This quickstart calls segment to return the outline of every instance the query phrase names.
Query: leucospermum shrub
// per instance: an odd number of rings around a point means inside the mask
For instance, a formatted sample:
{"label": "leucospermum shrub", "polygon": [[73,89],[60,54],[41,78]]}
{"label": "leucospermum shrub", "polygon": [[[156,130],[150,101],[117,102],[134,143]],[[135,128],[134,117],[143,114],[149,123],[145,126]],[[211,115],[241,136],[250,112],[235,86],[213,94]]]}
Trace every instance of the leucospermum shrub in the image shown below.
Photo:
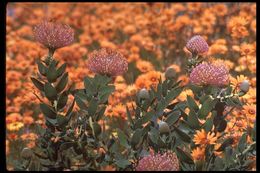
{"label": "leucospermum shrub", "polygon": [[[255,38],[255,6],[251,4],[242,4],[240,8],[233,4],[210,4],[206,6],[202,3],[173,4],[167,3],[142,3],[138,5],[93,4],[89,5],[75,3],[72,9],[70,4],[56,5],[46,5],[44,13],[36,6],[32,6],[37,10],[29,12],[30,5],[15,7],[12,13],[8,13],[7,22],[7,75],[7,115],[6,119],[7,127],[6,150],[8,170],[39,170],[52,171],[79,170],[172,171],[256,170],[256,115]],[[57,19],[63,18],[69,26],[50,20],[38,24],[40,15],[45,18],[45,12]],[[42,44],[43,48],[36,44],[35,40]],[[14,40],[19,43],[19,47],[14,44]]]}

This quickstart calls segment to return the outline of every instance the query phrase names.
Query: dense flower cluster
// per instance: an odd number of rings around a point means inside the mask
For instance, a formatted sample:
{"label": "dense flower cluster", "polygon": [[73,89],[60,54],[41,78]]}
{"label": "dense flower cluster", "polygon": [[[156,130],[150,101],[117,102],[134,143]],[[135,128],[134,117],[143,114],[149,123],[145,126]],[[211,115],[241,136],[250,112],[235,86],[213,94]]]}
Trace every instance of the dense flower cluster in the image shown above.
{"label": "dense flower cluster", "polygon": [[35,26],[34,31],[33,29],[34,33],[35,39],[46,47],[54,50],[59,48],[64,47],[71,44],[74,40],[74,31],[67,25],[59,23],[44,21],[39,24]]}
{"label": "dense flower cluster", "polygon": [[224,64],[216,64],[202,63],[195,67],[190,74],[190,82],[199,85],[211,85],[220,86],[227,85],[229,82],[229,72],[227,68]]}
{"label": "dense flower cluster", "polygon": [[140,159],[136,168],[137,171],[179,171],[179,162],[177,157],[175,153],[169,152],[165,152],[167,153],[159,154],[153,154],[146,156],[144,156],[141,160]]}
{"label": "dense flower cluster", "polygon": [[96,51],[95,51],[90,54],[89,53],[87,65],[90,70],[95,73],[101,74],[105,74],[111,76],[115,76],[124,74],[127,70],[128,69],[128,65],[127,61],[122,54],[113,50],[107,48],[103,48],[103,49]]}
{"label": "dense flower cluster", "polygon": [[194,36],[187,42],[186,47],[191,53],[198,54],[202,54],[207,52],[209,48],[208,44],[207,43],[200,35],[195,35],[197,36]]}

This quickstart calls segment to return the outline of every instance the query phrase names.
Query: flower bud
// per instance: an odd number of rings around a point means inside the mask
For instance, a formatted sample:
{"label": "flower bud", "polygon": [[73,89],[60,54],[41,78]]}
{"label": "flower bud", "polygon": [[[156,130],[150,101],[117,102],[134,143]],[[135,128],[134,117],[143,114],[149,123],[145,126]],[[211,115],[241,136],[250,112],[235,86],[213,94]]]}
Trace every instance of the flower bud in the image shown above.
{"label": "flower bud", "polygon": [[142,99],[149,99],[149,92],[144,88],[140,90],[138,94],[138,98],[141,100]]}
{"label": "flower bud", "polygon": [[32,150],[26,147],[26,148],[23,149],[21,153],[21,157],[24,159],[29,160],[33,155],[33,154]]}
{"label": "flower bud", "polygon": [[168,79],[172,79],[176,77],[176,71],[172,68],[167,68],[166,72],[165,73],[165,77]]}
{"label": "flower bud", "polygon": [[159,132],[162,133],[169,133],[170,131],[170,130],[169,126],[166,122],[162,121],[160,122],[159,123]]}
{"label": "flower bud", "polygon": [[244,80],[240,85],[240,90],[246,93],[249,91],[250,84],[248,80]]}

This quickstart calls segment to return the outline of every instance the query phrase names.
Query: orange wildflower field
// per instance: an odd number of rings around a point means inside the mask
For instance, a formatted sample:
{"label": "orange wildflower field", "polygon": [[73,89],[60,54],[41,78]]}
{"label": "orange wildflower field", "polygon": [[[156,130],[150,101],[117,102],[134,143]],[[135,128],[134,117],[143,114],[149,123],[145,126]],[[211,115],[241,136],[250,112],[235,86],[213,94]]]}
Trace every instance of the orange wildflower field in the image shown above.
{"label": "orange wildflower field", "polygon": [[256,3],[157,3],[153,2],[125,3],[52,3],[8,3],[6,7],[6,140],[6,169],[11,170],[60,170],[104,170],[116,171],[120,170],[145,171],[199,171],[256,170]]}

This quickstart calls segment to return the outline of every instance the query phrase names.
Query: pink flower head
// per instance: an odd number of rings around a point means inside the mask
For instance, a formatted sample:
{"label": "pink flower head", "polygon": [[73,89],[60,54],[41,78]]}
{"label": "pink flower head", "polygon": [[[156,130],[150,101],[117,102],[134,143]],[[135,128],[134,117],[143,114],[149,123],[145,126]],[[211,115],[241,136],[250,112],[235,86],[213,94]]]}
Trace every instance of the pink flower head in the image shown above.
{"label": "pink flower head", "polygon": [[215,64],[203,63],[195,67],[190,74],[190,79],[191,83],[198,85],[208,85],[223,86],[228,84],[229,82],[229,71],[227,67],[223,64],[217,63],[219,64]]}
{"label": "pink flower head", "polygon": [[179,162],[177,157],[175,153],[171,152],[167,152],[163,154],[153,154],[143,157],[141,160],[140,159],[136,168],[136,171],[178,171],[179,169]]}
{"label": "pink flower head", "polygon": [[36,25],[33,31],[34,31],[34,35],[35,39],[46,47],[53,50],[70,45],[74,40],[74,31],[69,26],[64,24],[46,21],[44,21],[37,25]]}
{"label": "pink flower head", "polygon": [[111,76],[115,76],[124,74],[128,69],[128,63],[127,61],[122,54],[118,52],[108,48],[101,48],[103,49],[93,51],[90,55],[89,53],[88,59],[87,66],[92,72],[100,74],[105,74]]}
{"label": "pink flower head", "polygon": [[204,39],[204,38],[199,35],[195,35],[197,36],[194,36],[187,42],[186,47],[191,53],[198,54],[202,54],[208,52],[209,48],[209,47],[207,43]]}

